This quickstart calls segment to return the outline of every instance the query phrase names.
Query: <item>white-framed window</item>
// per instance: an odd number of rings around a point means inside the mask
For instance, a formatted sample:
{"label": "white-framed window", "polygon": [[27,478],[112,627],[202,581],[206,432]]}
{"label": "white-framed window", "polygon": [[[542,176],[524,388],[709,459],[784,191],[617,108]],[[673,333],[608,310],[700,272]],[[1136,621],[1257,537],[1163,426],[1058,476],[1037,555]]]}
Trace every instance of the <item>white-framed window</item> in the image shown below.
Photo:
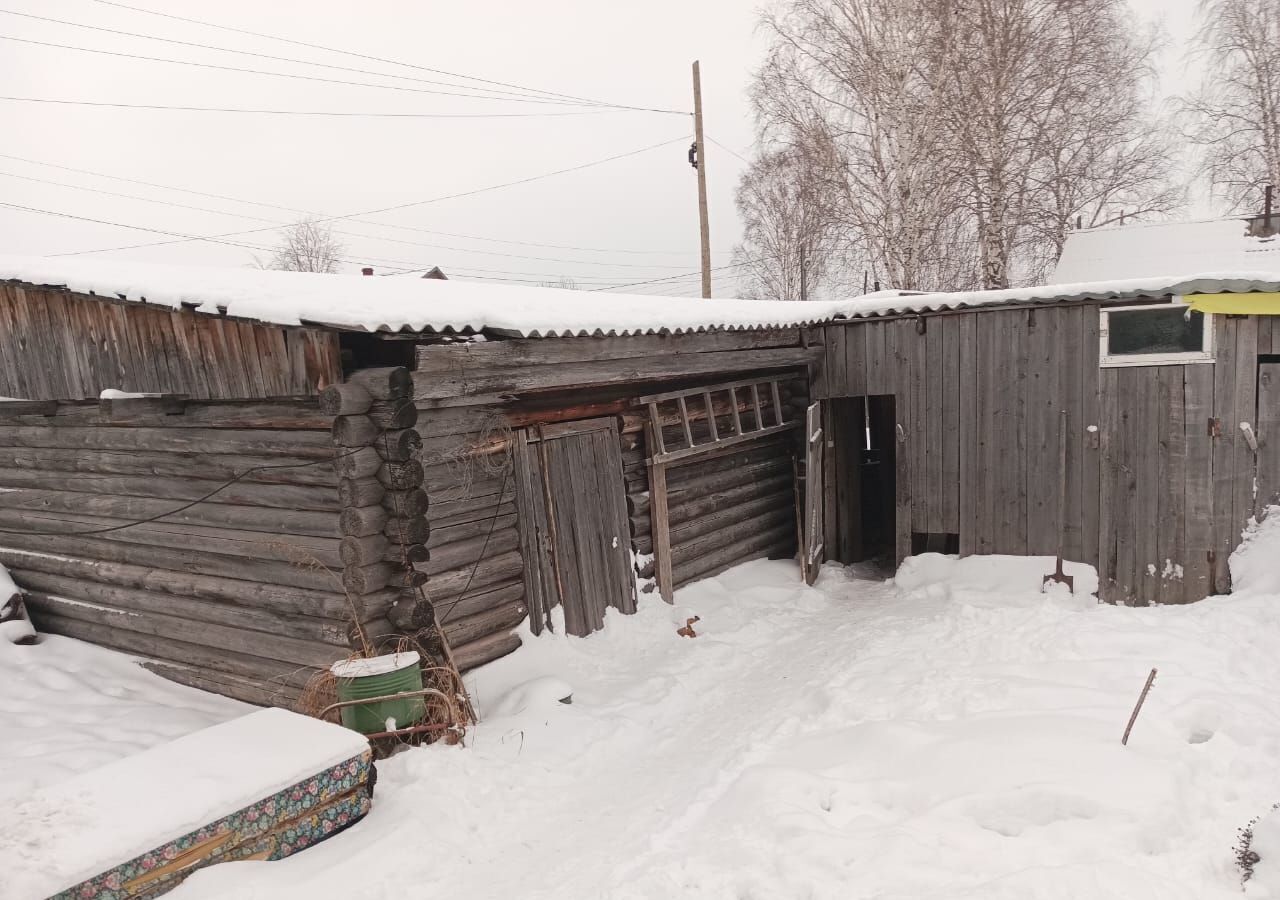
{"label": "white-framed window", "polygon": [[1173,303],[1125,307],[1102,307],[1100,314],[1100,363],[1101,367],[1172,365],[1214,362],[1213,328],[1212,315],[1194,311],[1176,296]]}

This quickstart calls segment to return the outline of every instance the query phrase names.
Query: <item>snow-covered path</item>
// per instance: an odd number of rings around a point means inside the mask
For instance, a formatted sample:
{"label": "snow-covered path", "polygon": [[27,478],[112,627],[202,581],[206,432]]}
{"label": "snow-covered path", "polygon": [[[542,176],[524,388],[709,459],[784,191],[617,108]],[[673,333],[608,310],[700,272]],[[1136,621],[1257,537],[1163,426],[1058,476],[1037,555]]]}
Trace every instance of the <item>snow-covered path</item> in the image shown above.
{"label": "snow-covered path", "polygon": [[[438,747],[405,753],[383,763],[374,812],[362,825],[292,860],[222,865],[196,874],[174,898],[385,898],[441,894],[485,898],[935,898],[1205,898],[1240,896],[1231,852],[1237,829],[1280,798],[1280,707],[1273,693],[1280,676],[1280,596],[1247,592],[1178,608],[1128,609],[1100,606],[1089,597],[1039,594],[1043,561],[920,557],[891,585],[829,566],[815,590],[799,585],[793,564],[759,561],[681,592],[676,609],[654,601],[587,640],[545,636],[478,674],[474,692],[487,715],[466,749]],[[1153,665],[1161,674],[1127,749],[1118,742],[1138,691]],[[679,638],[674,630],[696,613],[698,638]],[[572,685],[573,705],[561,705],[553,678]]]}

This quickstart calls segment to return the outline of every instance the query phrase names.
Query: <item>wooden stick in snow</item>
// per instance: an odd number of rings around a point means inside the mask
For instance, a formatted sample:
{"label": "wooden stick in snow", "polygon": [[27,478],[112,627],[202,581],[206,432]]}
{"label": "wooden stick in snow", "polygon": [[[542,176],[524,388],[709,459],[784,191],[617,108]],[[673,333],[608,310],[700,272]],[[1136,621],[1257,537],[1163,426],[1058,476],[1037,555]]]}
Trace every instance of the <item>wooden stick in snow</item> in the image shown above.
{"label": "wooden stick in snow", "polygon": [[1157,669],[1153,668],[1150,673],[1142,690],[1135,706],[1129,720],[1122,739],[1122,745],[1127,746],[1127,742],[1138,715],[1153,684],[1157,673]]}

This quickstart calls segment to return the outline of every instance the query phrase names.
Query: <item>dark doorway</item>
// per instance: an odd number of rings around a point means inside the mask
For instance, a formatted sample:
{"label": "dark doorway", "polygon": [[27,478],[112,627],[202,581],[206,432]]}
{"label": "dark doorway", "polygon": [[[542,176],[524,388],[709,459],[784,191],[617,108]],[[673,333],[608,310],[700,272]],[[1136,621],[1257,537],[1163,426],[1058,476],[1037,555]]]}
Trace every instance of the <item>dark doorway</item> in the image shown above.
{"label": "dark doorway", "polygon": [[1259,359],[1259,369],[1256,418],[1259,447],[1256,455],[1257,467],[1255,482],[1255,494],[1259,508],[1255,509],[1255,515],[1261,513],[1269,503],[1280,502],[1280,355],[1261,355]]}
{"label": "dark doorway", "polygon": [[833,466],[836,533],[832,541],[833,557],[841,562],[850,563],[884,558],[891,566],[894,561],[896,529],[896,480],[895,399],[892,394],[830,400],[831,430],[835,440]]}

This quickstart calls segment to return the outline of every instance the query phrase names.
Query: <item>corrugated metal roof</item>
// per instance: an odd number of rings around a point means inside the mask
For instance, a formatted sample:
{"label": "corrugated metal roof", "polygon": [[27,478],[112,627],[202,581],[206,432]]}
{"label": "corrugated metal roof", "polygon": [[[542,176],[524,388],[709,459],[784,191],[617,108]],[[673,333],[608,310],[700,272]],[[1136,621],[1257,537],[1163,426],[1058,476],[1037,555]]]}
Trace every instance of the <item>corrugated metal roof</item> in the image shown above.
{"label": "corrugated metal roof", "polygon": [[0,256],[0,280],[66,288],[74,292],[285,325],[307,325],[374,332],[491,334],[527,337],[606,336],[748,330],[814,325],[845,319],[914,314],[959,309],[980,309],[1016,304],[1122,299],[1173,294],[1280,291],[1280,271],[1237,271],[1039,286],[997,291],[914,293],[887,291],[848,300],[817,302],[674,298],[405,278],[275,272],[259,270],[156,265],[95,260]]}
{"label": "corrugated metal roof", "polygon": [[602,292],[504,286],[430,279],[296,273],[242,269],[152,265],[99,260],[0,256],[0,279],[60,286],[76,292],[286,325],[312,325],[373,332],[446,333],[493,333],[526,337],[603,336],[795,327],[828,321],[839,313],[838,304],[633,296]]}
{"label": "corrugated metal roof", "polygon": [[845,303],[844,316],[854,318],[915,314],[957,309],[997,307],[1002,305],[1052,303],[1092,300],[1122,300],[1142,297],[1204,293],[1231,293],[1272,292],[1280,289],[1280,272],[1236,272],[1185,276],[1132,279],[1117,281],[1038,286],[996,291],[925,293],[902,293],[897,296],[885,296],[885,292],[863,298],[856,298]]}

